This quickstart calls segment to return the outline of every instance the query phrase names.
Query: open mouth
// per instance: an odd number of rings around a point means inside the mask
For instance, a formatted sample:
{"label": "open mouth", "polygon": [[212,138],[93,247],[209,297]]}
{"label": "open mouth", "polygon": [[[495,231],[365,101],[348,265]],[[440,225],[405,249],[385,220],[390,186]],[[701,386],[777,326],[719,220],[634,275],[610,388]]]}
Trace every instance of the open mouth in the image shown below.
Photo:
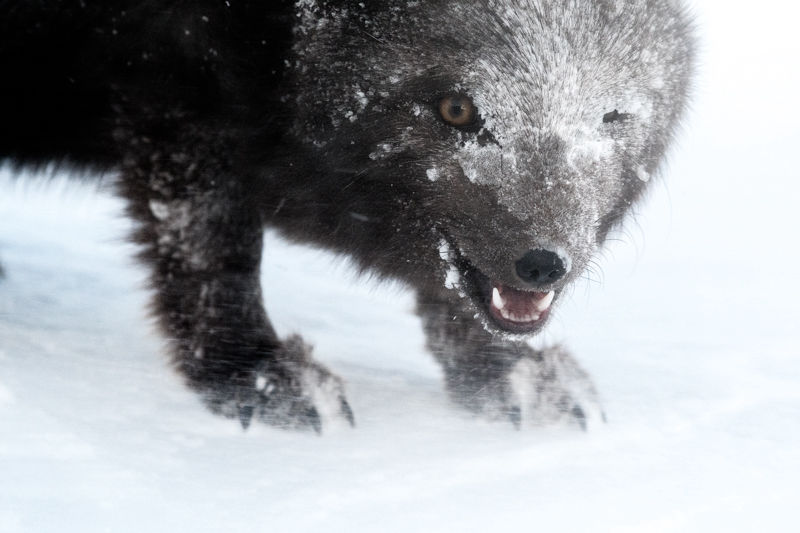
{"label": "open mouth", "polygon": [[555,295],[555,291],[545,292],[522,291],[498,284],[493,286],[491,303],[488,309],[493,319],[504,324],[509,328],[520,328],[528,330],[535,328],[538,323],[543,321],[549,311]]}
{"label": "open mouth", "polygon": [[545,292],[517,289],[491,279],[467,262],[466,277],[469,286],[468,291],[491,323],[499,329],[518,334],[531,334],[541,329],[547,320],[557,292],[553,290]]}

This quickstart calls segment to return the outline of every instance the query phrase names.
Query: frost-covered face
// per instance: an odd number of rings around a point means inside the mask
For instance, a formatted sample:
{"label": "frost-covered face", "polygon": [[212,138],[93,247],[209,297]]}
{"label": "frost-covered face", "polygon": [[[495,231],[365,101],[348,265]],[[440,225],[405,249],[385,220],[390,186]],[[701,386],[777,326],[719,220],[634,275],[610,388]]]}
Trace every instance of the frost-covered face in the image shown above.
{"label": "frost-covered face", "polygon": [[611,228],[638,197],[657,168],[675,124],[683,110],[692,50],[682,6],[675,0],[552,0],[410,1],[317,3],[307,0],[299,3],[295,72],[299,84],[305,88],[295,102],[300,117],[294,132],[339,166],[348,165],[384,188],[388,181],[407,193],[407,209],[395,224],[423,223],[432,228],[431,244],[442,259],[443,283],[470,299],[489,328],[523,335],[540,329],[563,288],[582,273]]}

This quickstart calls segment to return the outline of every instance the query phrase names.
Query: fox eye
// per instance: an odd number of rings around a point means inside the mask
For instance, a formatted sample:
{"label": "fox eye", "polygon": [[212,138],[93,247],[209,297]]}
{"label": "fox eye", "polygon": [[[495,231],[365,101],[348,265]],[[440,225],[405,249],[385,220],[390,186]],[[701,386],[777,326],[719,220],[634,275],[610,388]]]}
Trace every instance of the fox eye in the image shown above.
{"label": "fox eye", "polygon": [[477,110],[471,98],[463,95],[451,95],[443,98],[439,101],[438,108],[439,113],[443,121],[449,125],[456,127],[464,127],[469,126],[474,123],[477,115]]}
{"label": "fox eye", "polygon": [[630,117],[630,115],[626,113],[619,113],[617,109],[616,109],[603,115],[603,124],[608,123],[620,122],[624,121]]}

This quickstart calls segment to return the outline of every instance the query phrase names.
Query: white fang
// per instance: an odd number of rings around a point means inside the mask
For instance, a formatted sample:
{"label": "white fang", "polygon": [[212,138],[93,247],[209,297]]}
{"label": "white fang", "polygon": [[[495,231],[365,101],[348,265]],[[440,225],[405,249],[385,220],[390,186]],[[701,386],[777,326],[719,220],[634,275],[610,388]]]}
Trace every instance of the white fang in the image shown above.
{"label": "white fang", "polygon": [[506,304],[499,291],[497,287],[493,287],[492,304],[499,310],[503,310]]}

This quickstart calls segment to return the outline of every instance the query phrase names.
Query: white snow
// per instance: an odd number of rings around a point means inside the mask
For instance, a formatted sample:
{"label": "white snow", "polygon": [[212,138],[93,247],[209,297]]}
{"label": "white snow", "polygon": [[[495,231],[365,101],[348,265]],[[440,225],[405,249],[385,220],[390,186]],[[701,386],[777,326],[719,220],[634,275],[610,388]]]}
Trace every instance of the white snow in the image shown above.
{"label": "white snow", "polygon": [[644,182],[648,182],[649,181],[651,177],[644,166],[643,165],[639,165],[636,169],[636,174],[638,178],[639,179]]}
{"label": "white snow", "polygon": [[161,221],[165,221],[169,216],[169,207],[165,203],[155,200],[149,200],[149,207],[152,213],[157,219]]}
{"label": "white snow", "polygon": [[454,257],[453,256],[454,253],[451,249],[449,244],[445,239],[441,239],[439,246],[439,256],[447,261],[447,269],[445,274],[444,285],[447,289],[460,289],[461,279],[461,274],[453,261]]}
{"label": "white snow", "polygon": [[798,288],[797,203],[800,194],[795,147],[800,146],[800,111],[790,103],[800,91],[795,24],[799,9],[774,0],[757,5],[710,0],[696,7],[705,38],[694,111],[673,153],[664,183],[654,179],[652,196],[637,220],[601,259],[602,272],[568,294],[543,342],[563,340],[593,376],[603,399],[609,424],[586,433],[569,429],[513,430],[510,425],[474,419],[450,405],[441,387],[441,373],[427,353],[411,296],[398,286],[376,286],[354,278],[347,266],[318,251],[285,244],[269,233],[264,293],[279,333],[302,331],[318,359],[344,378],[358,427],[337,427],[320,437],[253,426],[246,433],[234,422],[212,417],[181,383],[159,351],[163,344],[147,318],[143,271],[132,262],[121,204],[93,185],[61,180],[10,182],[5,170],[0,185],[0,254],[7,277],[0,285],[0,528],[1,532],[348,531],[788,531],[797,526],[796,506],[800,488],[800,292]]}

